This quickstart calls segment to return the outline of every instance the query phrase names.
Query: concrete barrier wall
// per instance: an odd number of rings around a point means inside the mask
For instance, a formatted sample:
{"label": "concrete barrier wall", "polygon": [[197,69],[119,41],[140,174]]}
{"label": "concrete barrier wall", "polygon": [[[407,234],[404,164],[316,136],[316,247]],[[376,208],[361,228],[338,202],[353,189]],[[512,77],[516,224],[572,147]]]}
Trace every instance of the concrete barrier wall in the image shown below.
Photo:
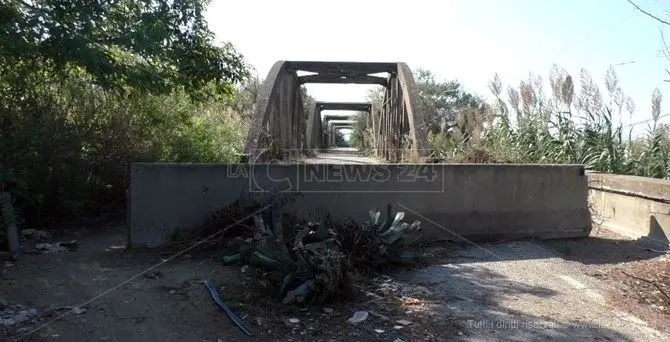
{"label": "concrete barrier wall", "polygon": [[587,200],[587,179],[580,165],[496,165],[474,164],[374,165],[318,165],[170,164],[138,163],[131,166],[131,187],[129,193],[129,241],[132,246],[156,246],[166,242],[175,229],[196,226],[212,211],[219,209],[234,201],[245,191],[260,192],[276,189],[301,193],[291,208],[310,216],[321,210],[329,210],[335,217],[365,220],[371,207],[384,208],[387,203],[395,200],[406,213],[407,220],[420,219],[428,240],[490,239],[575,237],[589,235],[591,222]]}
{"label": "concrete barrier wall", "polygon": [[642,177],[606,174],[600,173],[588,173],[589,199],[594,222],[608,229],[633,238],[644,238],[667,246],[670,235],[670,181]]}

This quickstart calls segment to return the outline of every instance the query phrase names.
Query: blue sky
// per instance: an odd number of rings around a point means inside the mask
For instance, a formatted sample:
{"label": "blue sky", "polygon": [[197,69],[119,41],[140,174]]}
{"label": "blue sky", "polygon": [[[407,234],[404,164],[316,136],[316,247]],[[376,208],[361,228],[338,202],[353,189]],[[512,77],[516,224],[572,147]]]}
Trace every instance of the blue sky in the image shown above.
{"label": "blue sky", "polygon": [[[532,72],[548,80],[549,69],[555,63],[566,69],[577,79],[581,68],[589,70],[604,92],[603,77],[610,65],[615,65],[622,89],[635,101],[637,109],[633,122],[650,118],[651,92],[656,86],[665,94],[661,114],[670,112],[670,83],[663,82],[667,75],[665,69],[670,67],[670,62],[658,53],[661,47],[661,24],[638,12],[625,0],[417,0],[411,1],[345,0],[331,1],[285,0],[281,1],[255,0],[232,1],[214,0],[208,9],[207,19],[218,40],[232,42],[263,79],[276,60],[373,61],[405,61],[414,69],[423,68],[430,70],[441,79],[457,79],[468,89],[490,98],[487,84],[495,72],[499,73],[503,83],[517,85]],[[308,89],[316,99],[330,101],[363,101],[368,87],[356,85],[310,85]],[[670,0],[634,0],[639,6],[664,18],[670,18]],[[625,116],[622,120],[625,124],[631,120]],[[670,42],[670,28],[666,30]]]}

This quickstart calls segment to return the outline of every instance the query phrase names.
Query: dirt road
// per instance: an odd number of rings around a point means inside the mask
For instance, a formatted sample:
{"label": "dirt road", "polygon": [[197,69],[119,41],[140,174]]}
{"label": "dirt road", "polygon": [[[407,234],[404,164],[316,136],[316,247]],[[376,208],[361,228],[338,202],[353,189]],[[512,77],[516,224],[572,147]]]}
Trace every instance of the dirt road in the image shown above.
{"label": "dirt road", "polygon": [[[395,276],[408,283],[422,285],[430,289],[438,303],[431,309],[440,315],[457,317],[465,329],[464,340],[496,339],[525,341],[540,340],[560,340],[564,341],[585,340],[650,341],[670,340],[669,334],[657,330],[648,323],[616,306],[608,300],[612,284],[587,275],[579,262],[565,260],[562,255],[542,242],[520,241],[492,245],[470,246],[461,251],[449,262]],[[670,322],[670,317],[666,317],[666,324]]]}
{"label": "dirt road", "polygon": [[[79,249],[68,254],[25,255],[17,262],[4,264],[0,281],[0,297],[6,310],[37,309],[40,315],[20,324],[0,326],[0,338],[13,339],[23,337],[27,341],[231,341],[261,340],[266,341],[307,340],[365,341],[466,340],[612,340],[653,341],[670,340],[670,316],[617,297],[618,284],[597,275],[612,267],[638,262],[662,262],[664,256],[631,242],[617,242],[602,238],[550,241],[525,241],[478,245],[443,245],[433,249],[436,255],[430,265],[392,272],[387,276],[365,284],[361,297],[345,303],[328,305],[334,310],[324,313],[323,308],[286,308],[272,299],[251,294],[247,289],[256,285],[257,280],[233,266],[225,267],[213,259],[187,255],[168,261],[145,275],[141,272],[169,258],[158,251],[126,250],[120,248],[125,242],[125,228],[119,225],[111,225],[94,233],[72,234],[55,240],[78,239]],[[252,326],[256,337],[249,338],[233,325],[221,310],[215,306],[201,281],[206,278],[216,284],[224,300]],[[376,313],[359,325],[348,324],[347,319],[357,310],[367,310]],[[55,306],[81,306],[86,312],[56,311],[48,309]]]}

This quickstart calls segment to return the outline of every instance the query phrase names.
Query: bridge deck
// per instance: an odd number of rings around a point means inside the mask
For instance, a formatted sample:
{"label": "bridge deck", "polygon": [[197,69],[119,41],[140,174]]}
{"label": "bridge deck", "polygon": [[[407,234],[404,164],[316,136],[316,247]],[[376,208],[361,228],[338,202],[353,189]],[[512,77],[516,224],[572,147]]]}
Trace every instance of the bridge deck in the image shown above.
{"label": "bridge deck", "polygon": [[380,161],[372,157],[365,155],[354,148],[331,148],[326,151],[317,153],[316,156],[304,159],[304,163],[311,164],[378,164]]}

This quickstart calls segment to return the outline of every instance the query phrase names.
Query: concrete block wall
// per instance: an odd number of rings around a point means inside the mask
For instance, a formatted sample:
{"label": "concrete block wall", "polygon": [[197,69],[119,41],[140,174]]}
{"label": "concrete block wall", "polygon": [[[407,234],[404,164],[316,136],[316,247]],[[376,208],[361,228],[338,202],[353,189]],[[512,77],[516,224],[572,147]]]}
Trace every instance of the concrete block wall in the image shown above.
{"label": "concrete block wall", "polygon": [[667,246],[670,235],[670,180],[664,180],[634,176],[616,175],[600,173],[588,173],[589,199],[594,223],[613,231],[632,238],[645,238],[653,242]]}
{"label": "concrete block wall", "polygon": [[210,212],[233,202],[245,191],[261,192],[274,189],[300,193],[290,209],[297,210],[310,217],[325,209],[335,217],[365,220],[371,207],[382,209],[390,202],[397,202],[406,213],[406,220],[420,219],[428,240],[457,240],[504,239],[534,237],[545,238],[586,236],[590,233],[591,221],[587,200],[587,178],[581,165],[509,165],[477,164],[370,165],[304,164],[281,165],[243,164],[180,164],[136,163],[131,166],[131,186],[129,192],[129,241],[132,246],[156,246],[167,242],[174,229],[198,226]]}

